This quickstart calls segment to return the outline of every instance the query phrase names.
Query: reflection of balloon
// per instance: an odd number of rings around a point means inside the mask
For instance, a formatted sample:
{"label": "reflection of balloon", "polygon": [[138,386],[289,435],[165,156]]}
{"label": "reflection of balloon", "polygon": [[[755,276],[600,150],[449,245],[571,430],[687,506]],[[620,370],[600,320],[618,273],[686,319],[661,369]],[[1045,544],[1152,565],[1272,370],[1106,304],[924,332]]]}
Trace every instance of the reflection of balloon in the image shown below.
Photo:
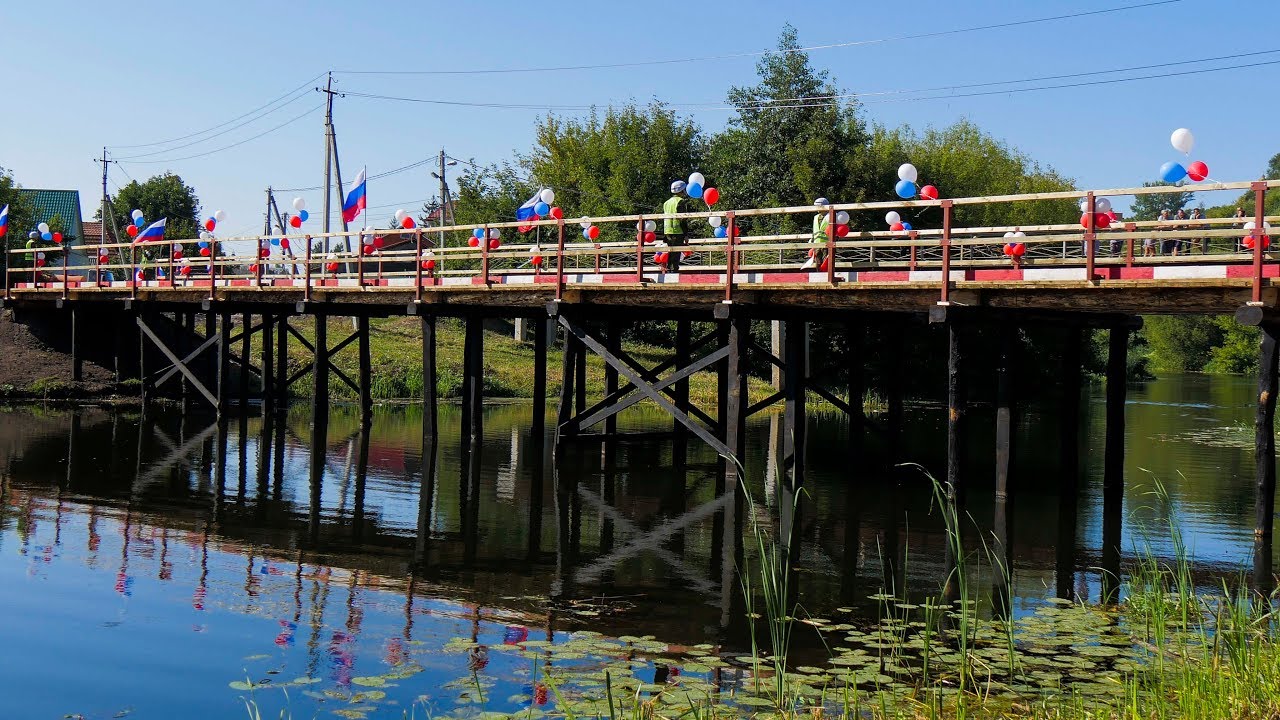
{"label": "reflection of balloon", "polygon": [[1181,164],[1171,161],[1166,163],[1161,167],[1160,172],[1161,179],[1165,182],[1171,183],[1175,183],[1183,179],[1187,175],[1187,171]]}
{"label": "reflection of balloon", "polygon": [[932,185],[924,185],[920,190],[920,197],[925,200],[936,200],[938,197],[938,192],[936,187]]}
{"label": "reflection of balloon", "polygon": [[918,172],[914,165],[910,163],[905,163],[899,167],[897,174],[900,180],[904,180],[914,184],[918,178]]}
{"label": "reflection of balloon", "polygon": [[691,198],[697,199],[703,197],[703,188],[702,184],[692,183],[687,186],[686,191],[687,195]]}
{"label": "reflection of balloon", "polygon": [[129,237],[133,238],[138,234],[139,228],[135,225],[131,224],[126,227],[126,232]]}
{"label": "reflection of balloon", "polygon": [[[539,195],[540,200],[545,204],[549,206],[555,201],[556,194],[551,188],[546,188],[541,191]],[[544,214],[543,212],[538,214]]]}
{"label": "reflection of balloon", "polygon": [[899,213],[895,211],[890,211],[885,215],[885,220],[886,224],[891,225],[897,224],[902,220]]}
{"label": "reflection of balloon", "polygon": [[1179,128],[1172,133],[1170,140],[1171,144],[1175,149],[1184,154],[1189,154],[1193,148],[1195,140],[1191,130],[1184,128]]}
{"label": "reflection of balloon", "polygon": [[914,182],[905,179],[899,181],[895,187],[895,191],[898,196],[903,199],[911,199],[916,193],[916,187]]}
{"label": "reflection of balloon", "polygon": [[717,188],[706,188],[703,193],[703,198],[708,206],[713,206],[718,202],[720,195]]}
{"label": "reflection of balloon", "polygon": [[1187,166],[1187,175],[1192,181],[1199,182],[1205,180],[1208,176],[1209,170],[1204,162],[1196,161]]}
{"label": "reflection of balloon", "polygon": [[704,175],[699,172],[694,172],[689,176],[688,185],[697,185],[701,188],[706,186],[706,182]]}
{"label": "reflection of balloon", "polygon": [[292,201],[292,205],[296,211],[302,211],[305,207],[305,200],[301,197],[295,197]]}

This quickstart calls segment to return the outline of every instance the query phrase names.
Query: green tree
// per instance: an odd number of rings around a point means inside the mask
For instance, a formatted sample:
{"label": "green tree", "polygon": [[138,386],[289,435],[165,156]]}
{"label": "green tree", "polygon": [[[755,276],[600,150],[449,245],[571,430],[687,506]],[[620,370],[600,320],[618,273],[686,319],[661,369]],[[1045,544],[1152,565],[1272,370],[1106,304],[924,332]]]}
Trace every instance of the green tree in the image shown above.
{"label": "green tree", "polygon": [[194,188],[186,185],[180,176],[170,173],[151,177],[143,183],[132,181],[121,189],[111,201],[111,207],[118,227],[122,230],[132,222],[130,215],[135,208],[141,210],[148,223],[167,217],[165,236],[174,239],[190,239],[198,237],[199,227],[200,204]]}
{"label": "green tree", "polygon": [[[1168,210],[1171,217],[1178,211],[1185,208],[1194,198],[1194,193],[1189,191],[1181,191],[1176,193],[1147,195],[1137,195],[1131,206],[1132,219],[1142,221],[1157,220],[1162,210]],[[1169,187],[1171,183],[1157,182],[1146,182],[1143,187]]]}

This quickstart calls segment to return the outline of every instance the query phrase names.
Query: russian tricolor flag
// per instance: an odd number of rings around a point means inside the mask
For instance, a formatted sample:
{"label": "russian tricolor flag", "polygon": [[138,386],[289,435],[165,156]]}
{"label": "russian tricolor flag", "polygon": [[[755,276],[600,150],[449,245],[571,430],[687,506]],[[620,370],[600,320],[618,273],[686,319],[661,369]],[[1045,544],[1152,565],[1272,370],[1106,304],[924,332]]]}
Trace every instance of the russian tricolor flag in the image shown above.
{"label": "russian tricolor flag", "polygon": [[362,168],[361,172],[357,176],[351,191],[347,194],[342,210],[344,221],[350,223],[365,209],[367,204],[366,189],[366,170]]}
{"label": "russian tricolor flag", "polygon": [[7,203],[0,211],[0,237],[3,237],[7,232],[9,216],[9,206]]}
{"label": "russian tricolor flag", "polygon": [[536,214],[534,208],[540,200],[541,190],[536,190],[533,196],[519,207],[516,214],[517,220],[523,221],[531,219]]}
{"label": "russian tricolor flag", "polygon": [[151,241],[160,241],[164,239],[166,220],[165,218],[161,218],[148,226],[137,235],[133,244]]}

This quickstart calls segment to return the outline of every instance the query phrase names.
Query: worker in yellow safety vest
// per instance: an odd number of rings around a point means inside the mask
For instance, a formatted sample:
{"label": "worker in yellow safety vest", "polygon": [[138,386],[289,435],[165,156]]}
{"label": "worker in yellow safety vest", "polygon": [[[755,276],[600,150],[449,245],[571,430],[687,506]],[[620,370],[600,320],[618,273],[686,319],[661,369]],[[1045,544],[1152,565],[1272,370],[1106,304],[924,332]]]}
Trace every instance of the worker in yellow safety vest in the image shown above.
{"label": "worker in yellow safety vest", "polygon": [[802,265],[802,269],[811,269],[820,265],[824,257],[829,223],[829,213],[826,209],[830,204],[827,198],[819,197],[814,202],[814,206],[824,209],[813,217],[812,242],[813,246],[809,252],[809,256]]}
{"label": "worker in yellow safety vest", "polygon": [[[674,218],[666,218],[663,225],[663,233],[669,247],[668,252],[667,270],[671,272],[679,272],[681,258],[686,239],[686,234],[683,220]],[[678,180],[671,183],[670,189],[672,196],[663,205],[663,213],[668,215],[680,213],[685,211],[681,206],[687,186],[684,180]]]}

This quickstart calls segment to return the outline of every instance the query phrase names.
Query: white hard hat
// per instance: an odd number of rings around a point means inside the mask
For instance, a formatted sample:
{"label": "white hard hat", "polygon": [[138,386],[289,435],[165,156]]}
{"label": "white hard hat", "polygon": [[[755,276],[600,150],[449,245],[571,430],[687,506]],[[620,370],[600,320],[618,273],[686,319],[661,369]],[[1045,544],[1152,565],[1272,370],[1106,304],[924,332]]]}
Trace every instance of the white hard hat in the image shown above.
{"label": "white hard hat", "polygon": [[671,183],[670,190],[672,194],[680,194],[684,192],[687,186],[686,182],[682,180],[678,180]]}
{"label": "white hard hat", "polygon": [[813,204],[817,206],[828,206],[830,203],[826,197],[820,197],[815,200]]}

